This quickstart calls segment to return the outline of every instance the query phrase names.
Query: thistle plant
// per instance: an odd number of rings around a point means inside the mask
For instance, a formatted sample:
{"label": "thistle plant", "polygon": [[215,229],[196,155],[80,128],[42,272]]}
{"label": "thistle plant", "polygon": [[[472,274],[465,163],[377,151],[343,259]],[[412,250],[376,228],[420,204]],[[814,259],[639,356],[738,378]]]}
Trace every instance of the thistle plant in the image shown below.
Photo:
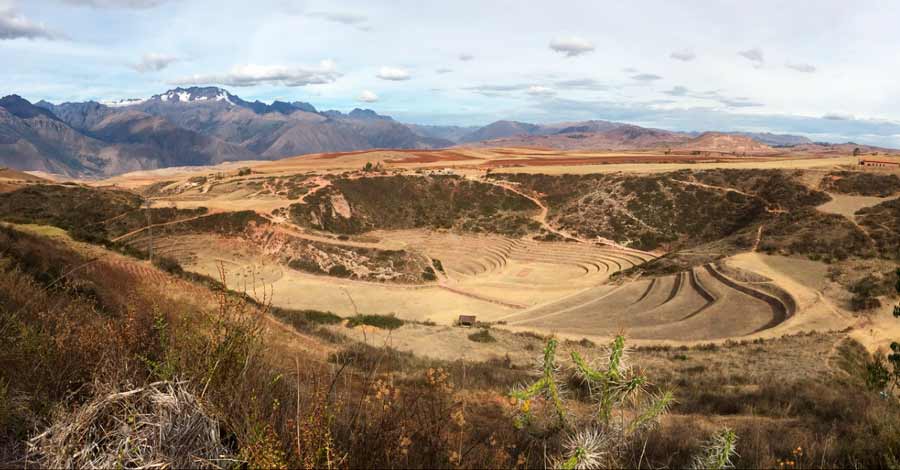
{"label": "thistle plant", "polygon": [[712,437],[707,443],[701,453],[694,458],[693,468],[699,470],[722,470],[734,467],[732,459],[737,456],[736,447],[737,437],[734,431],[724,428]]}

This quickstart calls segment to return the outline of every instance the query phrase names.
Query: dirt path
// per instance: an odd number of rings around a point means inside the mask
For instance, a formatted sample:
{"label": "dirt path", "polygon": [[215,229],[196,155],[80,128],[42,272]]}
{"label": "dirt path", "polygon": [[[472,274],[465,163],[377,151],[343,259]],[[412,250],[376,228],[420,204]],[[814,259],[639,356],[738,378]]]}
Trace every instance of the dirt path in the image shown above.
{"label": "dirt path", "polygon": [[451,292],[478,300],[520,310],[529,307],[522,304],[516,304],[484,296],[459,289],[446,284],[447,283],[440,283],[436,286]]}
{"label": "dirt path", "polygon": [[371,249],[384,250],[388,250],[405,249],[405,246],[394,244],[379,242],[373,243],[352,241],[311,234],[293,226],[288,222],[282,222],[275,220],[266,214],[260,214],[265,218],[271,222],[272,230],[283,233],[290,236],[306,240],[342,246]]}
{"label": "dirt path", "polygon": [[213,215],[219,212],[216,211],[211,211],[200,215],[184,219],[148,225],[116,237],[110,240],[112,242],[117,242],[124,239],[138,234],[149,229],[192,221]]}
{"label": "dirt path", "polygon": [[300,196],[300,197],[296,202],[301,204],[305,202],[307,197],[331,185],[331,180],[326,179],[321,176],[316,176],[312,181],[317,185],[311,189],[306,193]]}
{"label": "dirt path", "polygon": [[[593,244],[596,242],[594,241],[582,238],[563,230],[554,227],[548,223],[549,207],[538,198],[521,190],[513,184],[497,181],[487,178],[467,177],[469,179],[494,185],[515,193],[528,199],[535,203],[540,209],[540,213],[532,218],[541,224],[542,228],[563,238],[575,240],[582,243]],[[655,254],[632,248],[626,247],[606,238],[596,237],[596,240],[602,243],[624,251],[639,253],[656,258]]]}
{"label": "dirt path", "polygon": [[694,186],[715,190],[728,192],[732,192],[743,195],[747,197],[753,198],[757,198],[759,196],[748,193],[732,188],[718,186],[701,183],[697,181],[689,181],[673,179],[671,181]]}
{"label": "dirt path", "polygon": [[756,252],[757,252],[761,241],[762,235],[764,228],[764,224],[761,224],[758,229],[755,241],[753,247],[751,251]]}

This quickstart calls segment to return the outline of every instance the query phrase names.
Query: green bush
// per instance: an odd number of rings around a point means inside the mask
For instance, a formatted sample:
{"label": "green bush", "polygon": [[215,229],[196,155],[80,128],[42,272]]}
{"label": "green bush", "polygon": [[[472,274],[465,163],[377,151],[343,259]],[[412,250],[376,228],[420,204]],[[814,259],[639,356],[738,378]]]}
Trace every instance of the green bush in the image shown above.
{"label": "green bush", "polygon": [[315,310],[295,310],[271,307],[270,312],[277,318],[289,324],[299,331],[310,333],[317,331],[313,325],[323,325],[336,324],[342,321],[341,317],[331,312],[326,312]]}
{"label": "green bush", "polygon": [[361,325],[366,325],[384,329],[392,330],[401,327],[404,323],[404,321],[392,315],[359,314],[348,319],[347,326],[351,328]]}

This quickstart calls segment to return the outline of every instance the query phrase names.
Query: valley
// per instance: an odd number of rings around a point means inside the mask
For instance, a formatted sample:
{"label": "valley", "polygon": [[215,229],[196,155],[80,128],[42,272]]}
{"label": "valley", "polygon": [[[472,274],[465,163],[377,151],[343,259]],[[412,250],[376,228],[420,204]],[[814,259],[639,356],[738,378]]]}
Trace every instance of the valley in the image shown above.
{"label": "valley", "polygon": [[[368,396],[368,373],[380,380],[399,380],[406,391],[448,369],[462,386],[455,398],[472,404],[485,397],[486,426],[494,433],[508,428],[506,391],[531,376],[535,353],[558,342],[563,354],[602,355],[609,340],[625,335],[634,358],[657,379],[678,385],[679,402],[656,433],[705,433],[707,419],[735,427],[744,437],[790,427],[800,439],[813,439],[830,418],[795,410],[781,422],[757,409],[774,396],[788,407],[854,399],[840,391],[854,386],[870,356],[888,349],[900,331],[891,311],[900,243],[900,187],[895,170],[863,168],[854,156],[807,153],[736,155],[726,152],[605,151],[470,147],[447,150],[374,150],[307,155],[278,160],[144,170],[105,178],[62,181],[13,170],[0,172],[0,257],[17,264],[0,274],[8,278],[31,273],[50,290],[60,278],[66,281],[59,293],[145,317],[137,327],[132,320],[112,322],[107,328],[138,328],[117,336],[159,335],[161,345],[177,339],[182,349],[207,336],[190,329],[205,317],[238,333],[255,325],[266,367],[257,372],[291,371],[337,382],[340,397]],[[776,446],[751,458],[768,463],[788,445],[764,437],[755,445]],[[229,298],[250,310],[249,316],[227,317]],[[858,424],[847,415],[835,435],[848,435]],[[816,453],[837,460],[854,450],[822,450]],[[168,324],[190,334],[169,339]],[[15,297],[19,285],[8,279],[5,292]],[[185,352],[189,365],[204,354]]]}
{"label": "valley", "polygon": [[[600,341],[622,331],[639,343],[692,344],[738,338],[774,337],[808,330],[835,331],[854,327],[844,285],[828,282],[812,289],[783,263],[764,262],[769,259],[794,259],[820,275],[852,258],[895,260],[895,236],[867,227],[867,213],[883,206],[890,213],[891,197],[854,196],[853,179],[885,180],[881,194],[898,195],[893,173],[854,171],[850,157],[794,156],[667,155],[650,152],[556,152],[544,150],[493,148],[445,151],[383,150],[306,156],[276,161],[137,172],[90,184],[106,193],[105,201],[122,200],[97,214],[98,237],[133,251],[171,260],[183,269],[211,277],[223,272],[229,286],[270,289],[275,307],[327,311],[345,317],[361,314],[392,315],[408,322],[452,326],[460,315],[476,315],[480,323],[501,329]],[[533,172],[556,167],[561,169],[543,174]],[[149,202],[139,208],[136,196]]]}

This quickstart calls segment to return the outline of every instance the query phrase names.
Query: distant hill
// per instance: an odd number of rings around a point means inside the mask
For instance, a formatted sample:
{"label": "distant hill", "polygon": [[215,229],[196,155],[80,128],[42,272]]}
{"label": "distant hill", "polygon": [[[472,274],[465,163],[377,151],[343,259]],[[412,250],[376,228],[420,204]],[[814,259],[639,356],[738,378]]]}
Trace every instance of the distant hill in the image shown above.
{"label": "distant hill", "polygon": [[683,149],[707,151],[726,152],[750,153],[773,152],[773,148],[750,137],[743,135],[715,132],[706,132],[695,138],[682,143],[678,147]]}
{"label": "distant hill", "polygon": [[765,132],[731,132],[728,134],[743,135],[763,144],[775,147],[787,147],[805,144],[809,144],[813,143],[812,140],[804,136],[785,134],[776,134]]}
{"label": "distant hill", "polygon": [[[853,151],[855,144],[818,144],[803,136],[754,132],[720,132],[694,133],[676,132],[602,120],[540,124],[503,119],[484,126],[434,126],[401,123],[374,110],[358,108],[346,113],[335,110],[322,111],[309,103],[298,101],[247,101],[219,87],[179,87],[149,97],[111,101],[94,101],[54,104],[43,100],[34,104],[14,94],[0,99],[0,165],[22,170],[34,170],[73,176],[105,176],[129,171],[257,159],[274,159],[307,154],[378,149],[430,149],[457,146],[512,146],[563,149],[624,150],[665,148],[728,152],[772,152],[774,147],[790,147],[792,152],[832,153]],[[865,146],[863,152],[887,151]]]}
{"label": "distant hill", "polygon": [[677,145],[690,140],[690,136],[680,133],[625,124],[602,121],[589,121],[582,123],[568,123],[564,125],[544,126],[532,135],[518,135],[470,144],[484,147],[495,146],[550,148],[564,150],[582,149],[605,150],[626,150]]}
{"label": "distant hill", "polygon": [[538,125],[514,121],[501,120],[490,124],[460,137],[459,142],[479,142],[514,136],[526,136],[543,134],[549,132],[546,128]]}

